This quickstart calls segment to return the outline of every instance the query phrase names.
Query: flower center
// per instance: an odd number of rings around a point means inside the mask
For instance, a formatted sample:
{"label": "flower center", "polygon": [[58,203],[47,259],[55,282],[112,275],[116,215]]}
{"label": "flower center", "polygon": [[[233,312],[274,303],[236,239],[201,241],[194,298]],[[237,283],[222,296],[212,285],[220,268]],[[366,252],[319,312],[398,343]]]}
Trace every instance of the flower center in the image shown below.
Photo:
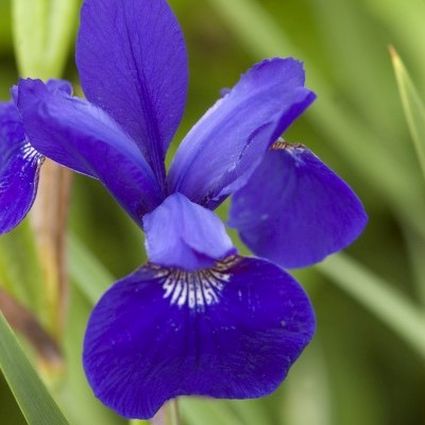
{"label": "flower center", "polygon": [[212,268],[191,272],[175,268],[166,268],[153,264],[149,265],[156,270],[156,277],[162,280],[162,287],[164,291],[163,299],[169,299],[171,305],[176,305],[180,308],[187,306],[191,309],[199,311],[204,311],[206,306],[220,303],[221,295],[226,283],[230,281],[232,275],[231,268],[240,261],[240,256],[230,256],[224,260],[217,262]]}

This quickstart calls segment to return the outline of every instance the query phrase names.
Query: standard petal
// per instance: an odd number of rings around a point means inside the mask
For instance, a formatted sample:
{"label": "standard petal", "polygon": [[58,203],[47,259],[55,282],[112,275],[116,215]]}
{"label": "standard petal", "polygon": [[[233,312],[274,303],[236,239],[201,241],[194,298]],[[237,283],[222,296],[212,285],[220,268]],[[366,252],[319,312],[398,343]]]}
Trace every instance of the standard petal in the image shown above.
{"label": "standard petal", "polygon": [[161,193],[151,169],[134,143],[106,113],[88,102],[72,97],[61,91],[50,92],[40,80],[22,80],[19,84],[18,107],[22,116],[26,134],[37,151],[57,162],[76,171],[99,179],[139,224],[143,214],[155,208],[161,201]]}
{"label": "standard petal", "polygon": [[216,103],[190,132],[182,143],[172,164],[169,176],[169,185],[172,191],[181,192],[194,202],[213,209],[228,196],[244,184],[261,159],[267,149],[312,102],[316,96],[304,86],[304,71],[301,63],[291,58],[284,59],[276,58],[261,62],[252,68],[231,91]]}
{"label": "standard petal", "polygon": [[146,250],[150,261],[165,266],[177,267],[187,270],[192,271],[212,266],[217,261],[237,252],[227,234],[223,223],[213,212],[191,202],[184,195],[177,193],[170,196],[157,208],[143,218],[143,225],[146,235]]}
{"label": "standard petal", "polygon": [[315,328],[314,314],[308,298],[298,283],[278,267],[263,260],[231,257],[225,262],[217,264],[216,268],[199,273],[184,273],[177,270],[146,266],[111,287],[96,306],[89,321],[84,343],[83,363],[89,382],[98,398],[125,417],[134,418],[151,418],[166,400],[182,395],[196,395],[220,398],[257,398],[273,392],[286,376],[290,367],[312,338]]}
{"label": "standard petal", "polygon": [[77,62],[84,92],[89,100],[109,113],[129,134],[138,143],[159,178],[164,179],[164,167],[163,162],[168,145],[180,122],[184,109],[186,98],[188,81],[187,58],[182,32],[176,19],[165,0],[86,0],[82,8],[80,29],[77,47]]}
{"label": "standard petal", "polygon": [[284,149],[273,149],[267,153],[261,164],[255,171],[247,185],[233,196],[230,214],[230,226],[237,228],[243,241],[256,255],[267,258],[286,268],[304,267],[320,261],[328,255],[343,249],[354,241],[362,232],[367,222],[367,215],[360,200],[347,184],[305,147],[285,145]]}
{"label": "standard petal", "polygon": [[0,234],[10,231],[20,223],[27,214],[33,203],[36,195],[38,180],[38,172],[42,161],[42,157],[31,146],[26,138],[20,117],[17,109],[13,102],[0,103]]}

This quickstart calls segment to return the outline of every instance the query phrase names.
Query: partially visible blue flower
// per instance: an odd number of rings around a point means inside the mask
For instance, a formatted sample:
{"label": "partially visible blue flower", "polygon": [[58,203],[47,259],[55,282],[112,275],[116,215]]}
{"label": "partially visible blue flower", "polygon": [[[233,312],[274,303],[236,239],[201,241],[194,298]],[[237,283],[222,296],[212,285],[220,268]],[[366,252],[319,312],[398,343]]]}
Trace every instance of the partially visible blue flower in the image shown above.
{"label": "partially visible blue flower", "polygon": [[[35,199],[38,182],[39,169],[45,158],[33,148],[25,133],[20,115],[16,105],[17,87],[13,87],[12,92],[12,99],[7,102],[0,102],[0,234],[10,231],[20,223],[29,211]],[[46,89],[53,92],[60,90],[68,94],[72,93],[71,85],[63,81],[57,80],[50,80],[46,85]]]}
{"label": "partially visible blue flower", "polygon": [[[292,58],[266,60],[254,66],[201,119],[182,141],[167,176],[164,160],[170,142],[180,122],[185,105],[188,81],[186,52],[180,27],[165,0],[84,0],[77,49],[77,61],[86,101],[36,80],[20,80],[16,104],[9,103],[0,109],[0,186],[0,231],[8,231],[24,217],[34,199],[38,169],[43,155],[78,172],[99,180],[146,233],[146,248],[150,262],[111,287],[96,306],[90,318],[84,342],[83,366],[95,394],[107,405],[128,418],[150,418],[166,400],[181,395],[200,395],[224,398],[255,398],[275,391],[314,334],[315,320],[311,304],[301,286],[283,268],[308,266],[347,246],[361,233],[368,219],[360,201],[348,186],[307,148],[278,141],[280,136],[316,97],[305,85],[302,64]],[[212,211],[232,194],[230,222],[257,258],[239,256],[219,218]]]}

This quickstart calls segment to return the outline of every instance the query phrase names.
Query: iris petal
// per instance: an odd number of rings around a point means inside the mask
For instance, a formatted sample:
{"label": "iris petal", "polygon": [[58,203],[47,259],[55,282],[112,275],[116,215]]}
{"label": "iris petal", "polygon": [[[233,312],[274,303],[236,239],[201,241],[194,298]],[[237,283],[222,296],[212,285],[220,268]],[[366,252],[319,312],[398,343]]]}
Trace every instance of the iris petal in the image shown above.
{"label": "iris petal", "polygon": [[[285,377],[290,367],[311,339],[315,328],[315,320],[311,305],[304,291],[294,279],[276,266],[262,260],[233,257],[201,275],[197,273],[180,273],[176,270],[146,266],[112,286],[99,302],[92,313],[85,336],[83,362],[88,379],[97,397],[126,418],[151,418],[165,401],[179,395],[197,395],[221,398],[256,398],[274,391]],[[205,297],[206,289],[213,291],[211,296]]]}
{"label": "iris petal", "polygon": [[228,256],[236,252],[221,220],[212,212],[188,200],[184,195],[177,193],[167,198],[160,206],[151,213],[146,215],[143,220],[144,228],[146,235],[146,247],[149,260],[160,265],[179,267],[186,270],[195,270],[211,266],[218,260]]}
{"label": "iris petal", "polygon": [[309,150],[301,146],[287,146],[283,149],[269,151],[245,187],[236,193],[233,197],[230,215],[230,226],[237,228],[245,244],[257,255],[268,259],[286,268],[304,267],[320,261],[328,255],[338,251],[349,245],[361,234],[367,222],[367,215],[359,199],[350,187]]}
{"label": "iris petal", "polygon": [[86,0],[82,8],[80,29],[77,47],[77,62],[84,92],[89,101],[99,106],[110,114],[139,145],[158,177],[164,179],[164,167],[163,162],[167,148],[180,122],[185,107],[188,81],[187,58],[183,37],[179,24],[165,0]]}
{"label": "iris petal", "polygon": [[28,213],[34,201],[37,189],[39,168],[42,161],[42,156],[33,149],[26,138],[20,117],[17,109],[13,102],[0,103],[0,233],[8,232],[18,225]]}
{"label": "iris petal", "polygon": [[151,169],[136,146],[118,125],[106,113],[88,102],[70,96],[61,91],[49,92],[44,84],[38,80],[21,80],[19,85],[18,106],[22,116],[26,133],[37,151],[57,162],[76,171],[99,179],[139,224],[143,214],[155,208],[161,201],[161,193]]}
{"label": "iris petal", "polygon": [[[11,90],[12,101],[0,103],[0,234],[10,231],[22,221],[32,207],[37,191],[39,172],[44,157],[33,148],[25,133],[21,117],[16,106],[18,99],[18,87],[14,86]],[[46,84],[47,90],[53,93],[59,91],[70,95],[73,91],[70,83],[64,80],[51,79]]]}
{"label": "iris petal", "polygon": [[178,191],[184,194],[192,201],[213,209],[228,196],[243,185],[257,165],[268,148],[311,103],[315,97],[311,91],[304,87],[304,71],[301,63],[291,58],[283,59],[276,58],[259,63],[246,73],[234,88],[214,105],[193,128],[186,137],[179,148],[171,167],[169,177],[169,185],[172,191]]}

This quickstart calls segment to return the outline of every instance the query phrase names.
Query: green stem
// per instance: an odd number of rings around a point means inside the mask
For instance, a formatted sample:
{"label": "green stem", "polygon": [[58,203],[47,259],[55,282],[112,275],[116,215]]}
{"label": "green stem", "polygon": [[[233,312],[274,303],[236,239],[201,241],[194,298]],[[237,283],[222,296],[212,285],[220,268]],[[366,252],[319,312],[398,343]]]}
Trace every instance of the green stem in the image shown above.
{"label": "green stem", "polygon": [[172,400],[164,405],[158,412],[155,416],[151,421],[143,420],[138,420],[134,419],[129,421],[129,425],[180,425],[179,413],[179,409],[177,400]]}

